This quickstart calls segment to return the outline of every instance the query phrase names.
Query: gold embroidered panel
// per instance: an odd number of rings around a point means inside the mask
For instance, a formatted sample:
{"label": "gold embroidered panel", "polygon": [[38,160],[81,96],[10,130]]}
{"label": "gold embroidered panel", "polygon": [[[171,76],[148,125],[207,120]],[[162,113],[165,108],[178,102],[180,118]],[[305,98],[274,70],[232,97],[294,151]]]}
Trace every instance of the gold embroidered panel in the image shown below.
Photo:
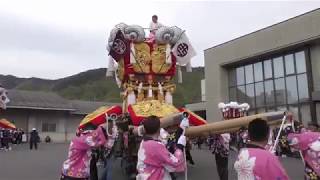
{"label": "gold embroidered panel", "polygon": [[165,103],[161,103],[160,101],[156,100],[151,100],[149,101],[145,101],[139,102],[131,107],[137,116],[147,117],[152,115],[160,117],[163,117],[168,116],[175,113],[179,113],[179,110],[172,105]]}

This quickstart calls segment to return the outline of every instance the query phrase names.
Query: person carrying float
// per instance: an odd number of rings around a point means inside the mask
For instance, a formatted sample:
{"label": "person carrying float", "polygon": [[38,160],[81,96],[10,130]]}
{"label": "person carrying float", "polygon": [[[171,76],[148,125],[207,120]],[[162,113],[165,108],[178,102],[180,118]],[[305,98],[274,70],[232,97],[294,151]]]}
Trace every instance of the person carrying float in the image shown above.
{"label": "person carrying float", "polygon": [[112,117],[106,117],[108,118],[107,122],[108,121],[107,133],[108,137],[107,145],[103,147],[100,149],[102,153],[104,161],[104,169],[102,175],[101,180],[112,180],[112,172],[113,164],[115,160],[114,148],[115,142],[118,136],[118,128],[115,123],[115,121],[116,117],[110,116]]}
{"label": "person carrying float", "polygon": [[234,165],[234,167],[237,173],[239,180],[254,180],[258,179],[265,180],[287,180],[289,179],[284,169],[275,155],[265,149],[267,142],[268,144],[268,139],[270,131],[269,130],[269,126],[266,121],[260,118],[256,118],[249,123],[248,128],[248,135],[250,140],[248,143],[246,148],[242,148]]}
{"label": "person carrying float", "polygon": [[303,129],[301,132],[294,133],[290,133],[288,136],[288,140],[289,144],[292,149],[300,151],[302,156],[302,160],[305,166],[304,175],[305,179],[310,180],[319,180],[320,178],[320,133],[318,132],[314,132],[309,129],[307,130]]}
{"label": "person carrying float", "polygon": [[[92,157],[91,154],[92,150],[98,148],[102,146],[106,149],[111,149],[110,145],[113,145],[114,139],[116,136],[117,131],[116,128],[112,128],[113,123],[106,122],[108,117],[107,112],[110,111],[114,111],[118,109],[117,107],[113,107],[109,108],[105,107],[102,107],[90,114],[85,117],[77,131],[77,136],[73,138],[70,144],[67,160],[63,164],[61,175],[61,180],[72,180],[76,179],[79,180],[89,180],[90,176],[90,162]],[[88,120],[89,122],[85,121]]]}
{"label": "person carrying float", "polygon": [[[292,150],[289,144],[288,137],[289,134],[292,133],[297,132],[301,132],[302,129],[303,131],[303,127],[302,123],[299,122],[294,120],[292,115],[293,114],[289,113],[285,123],[282,129],[281,130],[278,145],[277,151],[277,155],[284,157],[288,156],[289,157],[295,157],[296,155]],[[278,134],[280,130],[280,128],[276,128],[275,131],[274,135]]]}
{"label": "person carrying float", "polygon": [[[214,134],[213,137],[213,143],[212,147],[213,151],[211,152],[216,155],[215,156],[216,164],[218,173],[221,180],[228,180],[228,166],[229,148],[229,144],[231,139],[230,134],[231,133],[225,133],[223,134]],[[220,102],[218,106],[222,113],[224,120],[226,120],[240,117],[244,116],[245,112],[249,109],[249,105],[245,103],[240,105],[236,102],[231,102],[227,104],[221,103]]]}
{"label": "person carrying float", "polygon": [[[186,138],[183,134],[179,137],[173,154],[169,152],[164,143],[159,139],[160,133],[160,119],[155,116],[150,116],[143,121],[143,127],[145,133],[138,152],[138,161],[137,166],[138,174],[136,178],[138,180],[171,180],[170,172],[181,172],[185,170],[185,161],[184,157],[183,150],[186,145]],[[180,128],[184,129],[189,126],[183,120],[180,125]]]}

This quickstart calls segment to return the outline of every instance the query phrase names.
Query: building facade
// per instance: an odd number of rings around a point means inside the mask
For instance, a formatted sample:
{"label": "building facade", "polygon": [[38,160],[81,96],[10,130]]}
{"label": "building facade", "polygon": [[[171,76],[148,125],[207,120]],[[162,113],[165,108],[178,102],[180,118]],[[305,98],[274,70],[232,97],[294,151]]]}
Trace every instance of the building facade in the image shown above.
{"label": "building facade", "polygon": [[74,101],[67,100],[54,93],[29,91],[13,90],[9,90],[9,95],[10,101],[5,111],[1,111],[0,115],[0,119],[4,118],[7,119],[15,124],[17,128],[21,128],[28,134],[34,128],[36,128],[42,140],[47,136],[50,136],[53,142],[61,142],[70,141],[75,135],[76,130],[81,121],[85,116],[101,106],[105,106],[120,105],[115,103],[85,101],[73,100]]}
{"label": "building facade", "polygon": [[320,30],[320,8],[312,11],[265,28],[214,47],[205,50],[206,106],[207,121],[218,121],[221,116],[217,106],[218,102],[236,101],[240,103],[245,102],[249,103],[251,107],[248,114],[253,114],[271,111],[284,110],[288,110],[294,113],[294,118],[304,123],[312,121],[316,122],[320,115]]}

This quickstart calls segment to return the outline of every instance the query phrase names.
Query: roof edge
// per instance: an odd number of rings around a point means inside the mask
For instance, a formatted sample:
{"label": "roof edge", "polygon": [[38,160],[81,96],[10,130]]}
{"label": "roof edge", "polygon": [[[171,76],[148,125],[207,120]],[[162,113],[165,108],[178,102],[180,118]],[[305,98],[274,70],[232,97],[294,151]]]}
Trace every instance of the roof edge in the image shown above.
{"label": "roof edge", "polygon": [[300,17],[313,12],[316,11],[320,10],[320,8],[315,8],[317,9],[312,10],[296,16],[290,18],[280,22],[270,25],[258,30],[251,32],[247,34],[245,34],[236,38],[222,43],[206,49],[204,49],[204,51],[208,51],[208,50],[216,48],[229,43],[237,40],[244,37],[251,35],[260,31],[262,31],[275,26],[286,22]]}
{"label": "roof edge", "polygon": [[228,62],[224,62],[220,64],[219,65],[219,66],[224,67],[232,66],[233,65],[244,60],[246,60],[261,56],[269,54],[273,52],[279,52],[284,51],[289,48],[297,48],[301,47],[301,46],[306,45],[310,44],[320,39],[320,35],[310,38],[306,39],[293,43],[288,44],[283,46],[279,46],[268,50],[259,52],[255,54],[250,55],[250,56],[243,57],[236,59],[231,60],[233,61]]}
{"label": "roof edge", "polygon": [[25,106],[7,106],[7,109],[28,109],[43,110],[49,110],[64,111],[76,111],[76,109],[62,108],[51,108],[41,107]]}

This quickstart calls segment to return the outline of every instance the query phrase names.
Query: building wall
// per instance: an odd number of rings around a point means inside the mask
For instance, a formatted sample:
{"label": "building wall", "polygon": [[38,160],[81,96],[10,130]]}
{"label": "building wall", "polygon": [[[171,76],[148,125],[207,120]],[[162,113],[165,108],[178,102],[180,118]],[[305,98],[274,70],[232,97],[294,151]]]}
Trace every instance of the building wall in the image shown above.
{"label": "building wall", "polygon": [[[64,142],[69,139],[67,137],[68,135],[67,130],[68,128],[70,133],[72,128],[74,133],[77,126],[78,120],[72,119],[68,111],[50,111],[42,110],[20,109],[7,109],[0,114],[0,118],[5,118],[14,123],[17,128],[22,128],[27,134],[33,129],[31,128],[36,128],[39,133],[40,138],[43,140],[47,135],[50,136],[53,142]],[[56,125],[56,132],[42,132],[42,123],[50,123]]]}
{"label": "building wall", "polygon": [[[67,111],[48,111],[38,110],[34,110],[30,112],[29,121],[29,131],[33,128],[35,127],[37,129],[42,140],[47,136],[50,136],[53,142],[64,142],[66,139],[66,133],[65,124],[66,120],[70,117]],[[54,132],[45,132],[44,133],[42,125],[45,123],[56,124],[56,131]]]}
{"label": "building wall", "polygon": [[[310,48],[310,55],[312,71],[312,76],[314,92],[318,92],[316,93],[319,94],[320,90],[320,44],[316,44]],[[316,116],[318,120],[320,117],[320,108],[319,95],[318,95],[316,105]],[[313,96],[312,98],[314,98]]]}
{"label": "building wall", "polygon": [[205,79],[202,79],[201,82],[201,101],[204,101],[202,102],[206,101],[205,87]]}
{"label": "building wall", "polygon": [[5,111],[1,111],[0,115],[0,119],[5,118],[11,122],[13,122],[16,126],[17,128],[21,128],[25,130],[29,129],[28,128],[28,122],[29,112],[28,110],[10,109],[6,109]]}
{"label": "building wall", "polygon": [[320,91],[320,44],[315,44],[314,46],[310,47],[310,53],[311,65],[312,69],[313,83],[314,91]]}
{"label": "building wall", "polygon": [[[225,66],[234,63],[242,63],[268,54],[277,53],[295,47],[304,46],[306,42],[309,42],[320,38],[320,9],[317,10],[275,25],[266,28],[245,36],[236,39],[206,50],[204,51],[205,59],[206,98],[207,104],[207,119],[215,121],[217,119],[221,116],[218,110],[217,105],[219,102],[228,100],[228,75]],[[314,52],[314,56],[317,56],[318,50]]]}
{"label": "building wall", "polygon": [[[208,122],[210,122],[219,121],[221,118],[221,114],[217,106],[219,102],[226,102],[228,99],[228,86],[227,77],[228,75],[227,70],[223,68],[218,65],[214,65],[210,63],[210,65],[205,64],[205,74],[206,80],[205,78],[206,86],[206,111],[207,115],[206,115]],[[205,58],[210,57],[205,53]],[[210,66],[212,68],[210,68],[206,66]]]}
{"label": "building wall", "polygon": [[207,54],[214,55],[214,59],[208,59],[208,62],[218,62],[218,64],[229,63],[249,58],[253,56],[258,55],[264,54],[268,52],[273,52],[281,49],[308,41],[312,39],[318,39],[320,36],[320,9],[312,12],[289,20],[266,28],[253,33],[228,42],[218,46],[205,50]]}
{"label": "building wall", "polygon": [[68,118],[66,122],[67,128],[67,139],[68,141],[73,140],[71,139],[75,137],[75,134],[76,130],[79,125],[81,121],[84,117],[84,115],[71,114],[69,118]]}

